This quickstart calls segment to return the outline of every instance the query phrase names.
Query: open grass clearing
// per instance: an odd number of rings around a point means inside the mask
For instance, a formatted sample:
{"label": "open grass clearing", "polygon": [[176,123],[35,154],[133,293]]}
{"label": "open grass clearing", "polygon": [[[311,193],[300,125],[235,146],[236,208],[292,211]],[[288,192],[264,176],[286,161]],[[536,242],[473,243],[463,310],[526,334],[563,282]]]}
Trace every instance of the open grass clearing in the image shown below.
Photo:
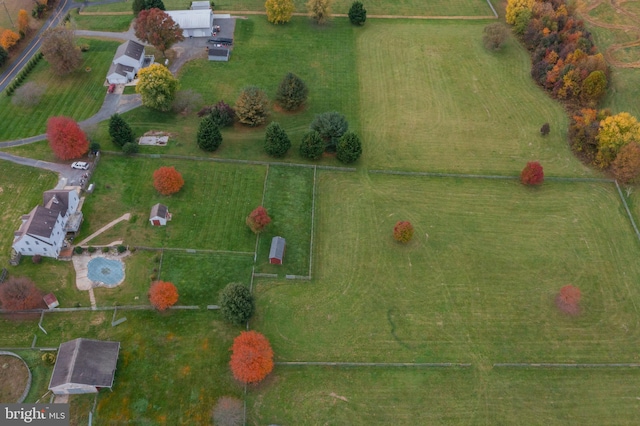
{"label": "open grass clearing", "polygon": [[[82,15],[73,13],[72,15],[72,20],[77,29],[84,30],[118,32],[124,32],[128,30],[133,20],[133,14],[129,15]],[[123,3],[129,5],[131,3]]]}
{"label": "open grass clearing", "polygon": [[0,187],[0,263],[5,266],[8,262],[14,237],[14,232],[18,230],[21,224],[21,216],[27,214],[37,205],[42,203],[42,193],[47,190],[52,189],[57,181],[55,174],[50,172],[30,167],[18,165],[7,161],[1,161]]}
{"label": "open grass clearing", "polygon": [[640,370],[496,370],[484,372],[473,369],[463,370],[367,368],[277,367],[268,384],[248,392],[247,411],[249,424],[320,424],[330,419],[333,424],[379,424],[410,425],[419,424],[543,424],[547,425],[610,424],[630,425],[635,424],[640,403],[637,398],[637,387],[640,382]]}
{"label": "open grass clearing", "polygon": [[[539,189],[523,187],[516,181],[398,177],[375,175],[321,173],[318,189],[314,279],[311,285],[295,282],[259,281],[256,328],[265,331],[281,361],[442,362],[468,362],[486,364],[496,362],[635,362],[640,359],[634,346],[640,331],[637,320],[640,296],[636,283],[640,276],[640,267],[635,260],[640,247],[612,184],[547,182]],[[582,289],[582,315],[572,318],[559,313],[553,300],[561,287],[570,283]],[[405,247],[393,241],[392,228],[398,220],[410,220],[416,229],[414,240]]]}
{"label": "open grass clearing", "polygon": [[219,304],[219,292],[228,284],[234,282],[242,283],[248,287],[251,280],[251,274],[253,263],[253,255],[207,254],[193,254],[181,252],[164,251],[160,279],[171,282],[177,287],[180,297],[178,303],[185,305],[198,305],[202,307]]}
{"label": "open grass clearing", "polygon": [[[83,53],[83,62],[79,69],[65,76],[57,76],[51,72],[49,65],[45,60],[39,62],[25,82],[34,82],[46,86],[46,90],[39,104],[32,108],[14,106],[11,102],[12,97],[0,96],[0,120],[3,124],[0,128],[0,140],[11,140],[41,134],[46,131],[46,123],[49,117],[62,115],[71,117],[78,121],[84,120],[97,112],[102,105],[106,91],[104,80],[115,51],[119,43],[110,41],[79,39],[78,43],[87,43],[91,46],[88,52]],[[84,68],[90,68],[89,73]]]}
{"label": "open grass clearing", "polygon": [[[540,161],[547,175],[593,175],[593,171],[580,163],[571,153],[566,142],[567,119],[562,107],[544,94],[531,80],[529,74],[530,60],[527,52],[512,39],[498,53],[486,51],[482,45],[482,31],[488,22],[412,22],[398,21],[379,21],[362,29],[358,37],[358,74],[360,78],[360,113],[364,139],[363,161],[371,168],[392,168],[409,170],[518,175],[527,161]],[[544,139],[538,131],[544,122],[550,122],[551,134]],[[384,42],[393,33],[394,43]]]}
{"label": "open grass clearing", "polygon": [[[86,201],[83,208],[86,219],[79,240],[89,235],[109,222],[128,212],[132,214],[131,221],[119,224],[119,235],[108,232],[91,241],[92,245],[108,244],[115,240],[123,240],[127,245],[137,246],[240,251],[254,252],[255,238],[245,224],[245,217],[262,198],[263,185],[266,166],[240,166],[231,164],[202,161],[134,158],[104,155],[93,179],[96,186],[95,192]],[[163,166],[173,166],[182,174],[185,184],[181,191],[171,196],[162,196],[153,188],[153,172]],[[174,217],[165,227],[152,227],[148,220],[151,207],[157,203],[164,203]]]}
{"label": "open grass clearing", "polygon": [[52,313],[46,315],[43,325],[49,334],[39,333],[38,345],[57,346],[62,342],[81,336],[88,338],[117,341],[121,344],[113,391],[103,390],[98,396],[97,410],[94,414],[94,424],[103,425],[128,422],[162,424],[206,424],[216,398],[226,395],[241,397],[242,387],[234,381],[228,367],[229,354],[228,349],[240,329],[219,321],[217,314],[210,311],[189,312],[175,311],[162,314],[152,311],[126,311],[127,321],[115,327],[111,327],[111,312]]}
{"label": "open grass clearing", "polygon": [[[272,220],[260,237],[256,271],[265,273],[290,274],[307,276],[309,271],[309,259],[310,253],[312,204],[314,177],[314,170],[309,168],[272,166],[269,168],[264,205]],[[283,265],[269,265],[269,252],[273,236],[280,236],[286,239],[286,250]]]}

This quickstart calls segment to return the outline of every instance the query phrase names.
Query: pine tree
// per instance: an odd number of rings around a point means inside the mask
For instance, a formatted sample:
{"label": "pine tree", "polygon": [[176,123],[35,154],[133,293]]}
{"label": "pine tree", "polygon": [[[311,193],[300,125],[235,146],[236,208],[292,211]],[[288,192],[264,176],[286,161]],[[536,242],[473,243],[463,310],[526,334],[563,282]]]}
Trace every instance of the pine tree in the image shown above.
{"label": "pine tree", "polygon": [[132,130],[128,123],[117,113],[110,116],[109,127],[109,134],[113,143],[117,146],[121,148],[128,143],[133,143],[135,138]]}
{"label": "pine tree", "polygon": [[308,89],[303,80],[293,73],[288,72],[281,82],[278,88],[276,96],[276,100],[282,108],[288,111],[292,111],[297,109],[303,105],[306,102],[308,94]]}
{"label": "pine tree", "polygon": [[336,147],[337,159],[345,164],[349,164],[355,162],[361,156],[362,152],[362,145],[359,137],[355,133],[351,132],[346,132],[340,139]]}
{"label": "pine tree", "polygon": [[310,131],[304,134],[299,148],[301,156],[308,159],[315,160],[319,159],[322,155],[325,149],[325,144],[318,132],[314,131]]}
{"label": "pine tree", "polygon": [[197,143],[200,148],[205,151],[212,152],[216,150],[220,145],[222,141],[222,136],[218,126],[210,115],[203,119],[200,123],[197,135]]}
{"label": "pine tree", "polygon": [[273,157],[283,157],[291,146],[290,140],[285,131],[278,122],[272,122],[267,126],[265,140],[265,150],[267,154]]}
{"label": "pine tree", "polygon": [[354,1],[349,10],[348,15],[350,22],[354,25],[359,25],[357,26],[363,25],[366,20],[366,11],[364,8],[363,3],[359,1]]}

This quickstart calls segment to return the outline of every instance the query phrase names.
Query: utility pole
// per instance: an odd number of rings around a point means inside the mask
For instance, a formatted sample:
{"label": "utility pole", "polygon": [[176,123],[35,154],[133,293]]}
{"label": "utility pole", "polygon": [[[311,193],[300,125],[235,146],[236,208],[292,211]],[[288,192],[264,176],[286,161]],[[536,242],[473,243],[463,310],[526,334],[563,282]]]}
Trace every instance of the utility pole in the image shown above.
{"label": "utility pole", "polygon": [[12,20],[11,16],[7,8],[6,3],[5,1],[2,1],[2,3],[9,19],[11,23],[12,27],[15,27],[15,25]]}

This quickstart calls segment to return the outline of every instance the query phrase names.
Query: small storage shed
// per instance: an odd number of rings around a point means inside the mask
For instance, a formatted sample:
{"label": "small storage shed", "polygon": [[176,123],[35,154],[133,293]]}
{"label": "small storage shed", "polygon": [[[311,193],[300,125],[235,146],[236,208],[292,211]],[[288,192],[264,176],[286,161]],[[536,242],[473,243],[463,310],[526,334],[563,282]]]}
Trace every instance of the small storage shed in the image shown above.
{"label": "small storage shed", "polygon": [[116,342],[79,338],[61,344],[59,348],[56,361],[48,389],[57,395],[74,394],[97,393],[100,388],[112,388],[120,344]]}
{"label": "small storage shed", "polygon": [[269,260],[271,264],[282,264],[285,251],[286,247],[286,240],[280,236],[272,237],[272,241],[270,249]]}
{"label": "small storage shed", "polygon": [[59,306],[59,303],[56,297],[53,293],[49,293],[43,297],[44,302],[46,303],[49,309],[53,309]]}
{"label": "small storage shed", "polygon": [[211,61],[228,61],[230,56],[230,50],[225,48],[219,47],[213,47],[208,49],[208,60]]}
{"label": "small storage shed", "polygon": [[158,203],[151,208],[150,217],[149,219],[152,226],[166,226],[167,221],[171,219],[171,213],[169,213],[167,206]]}

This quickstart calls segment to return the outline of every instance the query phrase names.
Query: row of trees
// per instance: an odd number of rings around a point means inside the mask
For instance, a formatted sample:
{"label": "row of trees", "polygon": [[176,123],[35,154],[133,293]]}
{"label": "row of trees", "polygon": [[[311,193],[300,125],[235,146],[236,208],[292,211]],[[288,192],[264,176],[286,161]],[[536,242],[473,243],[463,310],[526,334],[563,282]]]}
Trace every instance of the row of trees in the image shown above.
{"label": "row of trees", "polygon": [[[283,24],[290,21],[295,9],[294,0],[266,0],[265,7],[268,21],[274,24]],[[330,20],[332,12],[331,9],[333,0],[308,0],[306,4],[307,10],[310,17],[313,21],[320,25],[324,25]],[[350,21],[355,25],[362,25],[366,20],[366,11],[361,1],[354,1],[351,6],[348,13]]]}
{"label": "row of trees", "polygon": [[3,56],[6,56],[7,52],[13,49],[18,43],[22,39],[29,33],[30,27],[30,18],[28,13],[25,9],[20,9],[16,21],[18,32],[8,29],[0,29],[0,66],[4,64]]}

